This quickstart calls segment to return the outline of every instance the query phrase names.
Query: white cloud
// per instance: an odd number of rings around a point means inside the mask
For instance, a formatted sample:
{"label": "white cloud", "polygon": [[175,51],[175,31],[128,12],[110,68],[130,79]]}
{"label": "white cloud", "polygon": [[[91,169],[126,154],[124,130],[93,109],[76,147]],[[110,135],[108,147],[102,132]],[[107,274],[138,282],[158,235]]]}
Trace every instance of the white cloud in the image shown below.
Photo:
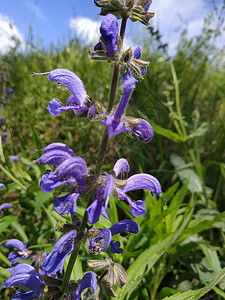
{"label": "white cloud", "polygon": [[191,37],[200,33],[204,22],[204,19],[210,11],[209,3],[204,0],[191,0],[187,1],[183,0],[154,0],[150,8],[150,11],[154,11],[155,15],[151,22],[155,28],[158,28],[163,36],[163,41],[169,43],[169,51],[173,52],[178,42],[180,34],[180,31],[187,27],[188,31],[188,36]]}
{"label": "white cloud", "polygon": [[23,36],[15,25],[12,20],[11,20],[6,16],[5,16],[0,13],[0,41],[1,39],[0,48],[0,53],[6,53],[10,48],[15,46],[15,41],[12,40],[12,37],[14,37],[20,41],[23,46],[24,41]]}
{"label": "white cloud", "polygon": [[78,17],[76,18],[72,18],[70,19],[70,23],[69,25],[70,29],[74,30],[78,38],[80,38],[84,43],[88,45],[92,44],[96,44],[99,40],[100,35],[99,30],[99,29],[101,22],[97,21],[94,21],[88,18],[82,17]]}

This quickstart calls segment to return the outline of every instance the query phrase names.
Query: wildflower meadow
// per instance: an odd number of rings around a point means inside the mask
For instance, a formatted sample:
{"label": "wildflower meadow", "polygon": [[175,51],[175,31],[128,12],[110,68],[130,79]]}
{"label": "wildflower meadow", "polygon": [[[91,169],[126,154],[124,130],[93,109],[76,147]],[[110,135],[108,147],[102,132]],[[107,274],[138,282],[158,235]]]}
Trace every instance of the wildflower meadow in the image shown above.
{"label": "wildflower meadow", "polygon": [[[224,186],[225,172],[224,155],[225,127],[225,65],[223,49],[216,46],[215,39],[222,34],[224,23],[224,7],[219,11],[215,8],[205,21],[201,34],[191,39],[183,31],[174,55],[168,54],[168,45],[162,42],[162,37],[159,31],[150,24],[154,14],[151,10],[151,1],[141,0],[95,0],[90,2],[101,17],[99,37],[94,46],[84,46],[78,38],[63,46],[42,48],[31,41],[27,49],[19,50],[19,43],[6,54],[0,56],[0,282],[0,299],[48,299],[52,300],[109,299],[117,298],[121,300],[166,299],[170,300],[225,299],[225,217]],[[129,22],[142,24],[144,34],[142,44],[134,43],[125,49],[126,28]],[[217,24],[213,30],[211,24]]]}

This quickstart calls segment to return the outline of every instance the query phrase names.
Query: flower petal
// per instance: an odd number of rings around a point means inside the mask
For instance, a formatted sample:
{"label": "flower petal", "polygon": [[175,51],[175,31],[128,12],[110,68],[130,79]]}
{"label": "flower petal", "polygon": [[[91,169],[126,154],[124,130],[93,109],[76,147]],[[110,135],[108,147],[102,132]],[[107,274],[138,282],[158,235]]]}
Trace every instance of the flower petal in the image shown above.
{"label": "flower petal", "polygon": [[136,59],[140,59],[142,54],[141,49],[142,48],[138,45],[135,45],[132,49],[133,57]]}
{"label": "flower petal", "polygon": [[114,177],[111,175],[107,177],[107,178],[104,182],[100,187],[101,188],[97,188],[95,192],[95,196],[98,201],[101,201],[105,203],[105,208],[107,207],[109,199],[112,193],[114,185]]}
{"label": "flower petal", "polygon": [[76,291],[72,291],[71,293],[72,297],[73,300],[81,300],[81,294],[83,290],[87,288],[91,288],[94,292],[97,286],[97,283],[96,276],[93,272],[89,272],[85,274],[79,283],[77,287]]}
{"label": "flower petal", "polygon": [[137,223],[131,220],[123,220],[116,223],[111,227],[109,228],[111,232],[112,236],[119,233],[129,232],[132,233],[137,233],[139,231],[139,227]]}
{"label": "flower petal", "polygon": [[0,211],[3,209],[7,209],[12,207],[13,206],[9,203],[4,203],[0,205]]}
{"label": "flower petal", "polygon": [[24,243],[17,239],[12,239],[8,240],[5,244],[6,247],[13,247],[18,249],[22,251],[25,250],[26,250],[26,243]]}
{"label": "flower petal", "polygon": [[80,185],[84,185],[86,176],[86,169],[87,169],[86,165],[85,160],[80,157],[73,157],[71,158],[70,158],[61,163],[53,173],[55,175],[61,178],[67,177],[66,184],[68,184],[70,185],[76,182]]}
{"label": "flower petal", "polygon": [[117,51],[117,43],[119,30],[117,18],[113,15],[112,14],[108,14],[104,19],[101,24],[100,29],[101,36],[101,40],[104,44],[106,48],[106,52],[108,56],[110,56],[114,55]]}
{"label": "flower petal", "polygon": [[64,161],[72,157],[76,157],[72,149],[66,145],[62,143],[53,143],[44,148],[44,154],[40,157],[39,162],[42,165],[46,164],[55,165],[59,165]]}
{"label": "flower petal", "polygon": [[114,166],[113,170],[115,173],[115,175],[117,178],[119,174],[123,172],[129,173],[130,169],[128,162],[125,158],[122,158],[118,160]]}
{"label": "flower petal", "polygon": [[72,191],[68,194],[64,196],[60,197],[54,198],[54,207],[59,214],[66,214],[70,212],[72,217],[75,215],[77,208],[77,200],[80,195],[79,193],[75,193],[74,189],[73,191]]}
{"label": "flower petal", "polygon": [[116,241],[116,243],[113,239],[110,244],[111,246],[110,250],[112,254],[113,253],[122,253],[123,251],[122,247],[121,249],[120,246],[120,242]]}
{"label": "flower petal", "polygon": [[161,186],[158,180],[154,177],[148,174],[142,173],[141,174],[137,174],[132,176],[127,179],[127,183],[123,188],[119,189],[122,193],[127,193],[125,192],[141,189],[145,189],[150,191],[157,195],[159,195],[161,192]]}
{"label": "flower petal", "polygon": [[47,106],[47,110],[48,110],[50,114],[55,116],[60,114],[65,111],[69,110],[73,110],[75,108],[71,106],[63,106],[61,101],[57,99],[54,99],[50,101]]}
{"label": "flower petal", "polygon": [[64,262],[66,258],[75,248],[74,240],[77,234],[75,230],[72,230],[66,234],[61,237],[57,242],[53,248],[51,252],[46,258],[43,263],[43,267],[48,274],[52,274],[57,272],[58,271],[62,272]]}
{"label": "flower petal", "polygon": [[67,100],[67,106],[65,107],[71,107],[71,108],[74,112],[75,114],[79,116],[80,115],[89,109],[86,102],[86,98],[81,98],[79,102],[78,101],[77,97],[76,97],[72,94]]}
{"label": "flower petal", "polygon": [[137,136],[140,141],[147,143],[151,141],[153,137],[153,129],[149,122],[141,118],[139,124],[135,126],[131,129],[133,133]]}
{"label": "flower petal", "polygon": [[103,202],[96,199],[93,202],[86,210],[88,213],[88,221],[90,224],[94,224],[98,222],[101,213],[104,218],[108,219],[108,217],[105,210],[103,206]]}
{"label": "flower petal", "polygon": [[73,95],[77,102],[78,103],[85,103],[87,95],[86,90],[83,83],[79,77],[77,75],[70,71],[66,69],[57,69],[50,71],[48,75],[48,79],[51,81],[55,81],[58,83],[63,85],[71,91]]}
{"label": "flower petal", "polygon": [[[105,228],[101,230],[94,238],[90,239],[89,244],[89,250],[91,250],[95,253],[97,254],[98,253],[106,250],[108,247],[111,241],[111,236],[112,238],[111,231],[109,229]],[[96,249],[96,244],[100,241],[102,245],[103,246],[99,249]]]}

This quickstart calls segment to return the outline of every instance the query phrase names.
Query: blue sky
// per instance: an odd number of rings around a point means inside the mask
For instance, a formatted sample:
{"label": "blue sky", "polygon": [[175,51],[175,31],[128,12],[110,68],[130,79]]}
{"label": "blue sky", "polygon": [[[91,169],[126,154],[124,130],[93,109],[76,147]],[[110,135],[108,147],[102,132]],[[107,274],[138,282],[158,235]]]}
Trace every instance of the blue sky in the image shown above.
{"label": "blue sky", "polygon": [[[13,32],[23,43],[28,40],[29,26],[32,26],[35,42],[41,38],[44,47],[52,43],[56,45],[59,39],[64,43],[68,42],[74,36],[82,36],[85,41],[92,42],[98,40],[98,27],[102,17],[98,16],[99,8],[95,6],[92,0],[1,0],[0,7],[0,51],[6,51],[11,44],[10,37]],[[190,37],[200,32],[204,19],[210,11],[212,7],[212,1],[208,0],[153,0],[150,10],[155,12],[155,16],[152,20],[153,25],[159,27],[163,35],[165,42],[169,41],[171,49],[175,48],[179,37],[178,28],[188,27]],[[131,43],[131,39],[140,36],[143,31],[143,27],[136,23],[128,25],[129,38],[128,43]],[[218,5],[222,4],[223,0],[214,0]],[[12,27],[8,26],[11,21]]]}

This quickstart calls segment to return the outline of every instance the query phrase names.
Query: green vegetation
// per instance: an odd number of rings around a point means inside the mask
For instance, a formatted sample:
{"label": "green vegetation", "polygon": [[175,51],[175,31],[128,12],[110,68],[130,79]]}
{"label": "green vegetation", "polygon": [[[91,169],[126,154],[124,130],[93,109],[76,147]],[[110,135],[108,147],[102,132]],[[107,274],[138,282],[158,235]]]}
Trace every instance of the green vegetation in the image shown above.
{"label": "green vegetation", "polygon": [[[113,259],[123,265],[127,272],[127,277],[130,283],[117,291],[120,299],[225,299],[225,256],[224,252],[225,216],[225,208],[223,184],[225,177],[224,151],[225,131],[225,67],[224,54],[214,46],[213,41],[218,32],[212,31],[207,22],[200,36],[188,40],[184,31],[174,58],[168,58],[162,49],[158,49],[158,41],[148,32],[144,42],[143,57],[151,62],[144,80],[136,88],[131,99],[128,115],[143,117],[151,123],[155,134],[151,143],[143,145],[134,138],[124,134],[117,136],[110,141],[106,160],[107,164],[106,169],[119,158],[126,157],[131,166],[131,174],[140,171],[152,174],[159,179],[167,202],[166,206],[162,198],[157,199],[149,193],[137,193],[132,197],[138,199],[144,198],[148,214],[135,219],[144,235],[138,234],[119,238],[125,250],[123,256],[114,253]],[[4,107],[0,102],[0,115],[4,116],[3,130],[10,133],[7,142],[3,144],[0,167],[0,180],[7,188],[0,190],[1,203],[9,202],[14,206],[1,216],[0,225],[1,246],[7,239],[18,238],[28,243],[28,250],[49,252],[52,247],[51,241],[55,241],[60,235],[60,231],[55,230],[64,219],[54,211],[52,203],[53,193],[45,194],[40,190],[39,181],[46,167],[34,164],[25,169],[27,164],[38,158],[39,153],[33,154],[36,149],[41,149],[51,143],[59,141],[68,145],[89,164],[95,161],[100,140],[101,124],[79,119],[71,112],[64,113],[56,117],[51,116],[46,109],[48,101],[56,97],[65,104],[67,98],[65,90],[61,86],[57,87],[53,82],[49,83],[46,76],[29,76],[35,72],[45,72],[57,68],[66,68],[76,73],[84,82],[87,92],[94,99],[107,102],[112,72],[105,61],[101,64],[88,60],[88,48],[83,48],[78,41],[72,41],[67,46],[54,49],[41,50],[33,46],[32,50],[20,53],[14,48],[5,56],[0,57],[0,69],[7,73],[7,79],[0,84],[15,91]],[[124,203],[111,197],[110,202],[110,215],[112,223],[118,221],[118,215],[132,219],[129,207]],[[6,257],[10,251],[5,247],[0,247],[0,264],[6,269],[10,264]],[[73,272],[73,279],[79,279],[82,272],[82,265],[77,262],[77,273]],[[8,155],[18,155],[20,162],[9,163]],[[7,276],[6,270],[0,268],[0,284]],[[85,207],[84,201],[79,200],[78,217]],[[9,290],[2,290],[1,299],[9,299]],[[80,261],[87,261],[86,250],[84,246]],[[106,221],[102,218],[96,227],[102,228]],[[92,258],[103,258],[100,254]]]}

